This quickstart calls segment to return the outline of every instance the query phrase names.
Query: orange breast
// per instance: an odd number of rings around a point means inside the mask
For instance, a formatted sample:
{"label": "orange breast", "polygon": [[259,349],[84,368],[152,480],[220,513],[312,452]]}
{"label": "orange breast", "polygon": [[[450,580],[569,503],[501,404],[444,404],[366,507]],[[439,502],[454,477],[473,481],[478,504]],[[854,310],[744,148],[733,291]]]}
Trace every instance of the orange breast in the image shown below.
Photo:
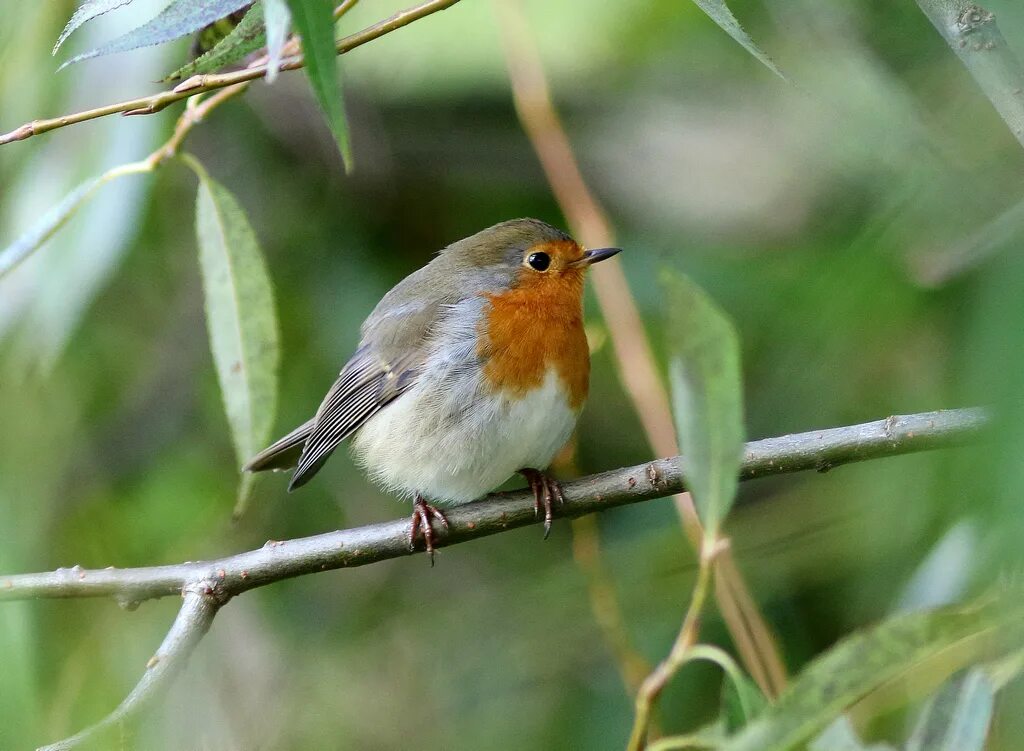
{"label": "orange breast", "polygon": [[568,269],[558,274],[525,276],[520,285],[502,294],[487,294],[490,304],[482,320],[478,352],[484,361],[483,373],[485,381],[493,390],[522,395],[541,385],[550,369],[554,368],[566,390],[570,406],[574,409],[581,408],[587,396],[589,385],[589,353],[583,326],[582,311],[583,270]]}

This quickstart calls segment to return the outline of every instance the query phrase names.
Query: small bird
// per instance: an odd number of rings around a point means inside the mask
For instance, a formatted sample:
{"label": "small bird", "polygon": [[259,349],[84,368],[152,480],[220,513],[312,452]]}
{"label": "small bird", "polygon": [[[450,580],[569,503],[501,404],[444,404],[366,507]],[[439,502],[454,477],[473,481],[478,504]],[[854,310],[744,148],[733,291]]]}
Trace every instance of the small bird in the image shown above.
{"label": "small bird", "polygon": [[481,497],[518,472],[524,476],[534,494],[534,512],[544,514],[545,538],[550,530],[553,503],[564,501],[559,483],[542,471],[569,439],[588,394],[590,364],[582,311],[584,272],[592,264],[617,254],[619,248],[584,249],[565,233],[534,218],[502,222],[445,248],[429,263],[400,282],[385,295],[361,326],[361,341],[313,417],[250,459],[244,471],[295,468],[288,489],[294,491],[312,478],[343,440],[351,436],[354,457],[376,483],[414,500],[409,540],[412,549],[420,532],[432,561],[435,539],[433,519],[447,529],[448,521],[437,505],[459,505]]}

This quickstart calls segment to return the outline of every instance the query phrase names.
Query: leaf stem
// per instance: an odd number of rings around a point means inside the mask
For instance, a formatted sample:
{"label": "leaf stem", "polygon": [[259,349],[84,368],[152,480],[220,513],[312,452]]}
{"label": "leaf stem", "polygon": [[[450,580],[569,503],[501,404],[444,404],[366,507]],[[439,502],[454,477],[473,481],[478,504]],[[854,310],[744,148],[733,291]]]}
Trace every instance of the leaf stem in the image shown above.
{"label": "leaf stem", "polygon": [[728,547],[725,540],[720,539],[704,543],[701,550],[699,568],[690,604],[674,643],[667,657],[658,664],[642,683],[636,697],[634,723],[626,751],[641,751],[645,748],[652,709],[654,704],[667,684],[684,663],[688,661],[690,651],[696,643],[699,632],[701,616],[711,589],[711,577],[716,556]]}

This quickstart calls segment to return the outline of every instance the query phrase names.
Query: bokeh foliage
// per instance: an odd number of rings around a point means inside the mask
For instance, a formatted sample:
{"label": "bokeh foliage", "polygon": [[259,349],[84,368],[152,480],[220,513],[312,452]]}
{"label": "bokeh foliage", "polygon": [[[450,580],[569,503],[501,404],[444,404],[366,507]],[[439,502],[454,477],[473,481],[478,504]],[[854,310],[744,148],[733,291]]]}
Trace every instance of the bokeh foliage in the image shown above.
{"label": "bokeh foliage", "polygon": [[[667,324],[657,273],[663,266],[689,273],[733,316],[742,341],[747,435],[757,437],[962,404],[993,404],[1005,425],[992,446],[873,462],[824,475],[769,479],[744,486],[724,528],[794,672],[846,634],[902,610],[969,598],[1020,567],[1024,369],[1024,262],[1019,247],[1023,151],[968,72],[914,3],[735,2],[732,11],[795,85],[780,81],[689,3],[528,2],[530,20],[586,174],[612,211],[629,277],[652,333]],[[248,514],[231,523],[238,468],[204,328],[194,223],[195,176],[179,165],[113,183],[0,287],[0,572],[38,570],[64,565],[137,565],[209,557],[279,538],[404,515],[407,510],[373,488],[340,454],[302,494],[285,497],[283,477],[260,478]],[[281,584],[229,604],[160,715],[140,730],[145,748],[622,748],[631,710],[592,617],[569,550],[567,525],[558,524],[546,545],[533,528],[444,551],[432,572],[417,558]],[[356,341],[358,324],[383,292],[446,243],[512,215],[561,220],[512,108],[490,4],[469,0],[354,52],[341,60],[355,170],[345,176],[336,145],[302,76],[290,73],[223,107],[191,136],[188,146],[244,207],[267,258],[281,325],[280,430],[306,420]],[[69,734],[110,710],[127,692],[168,624],[174,603],[152,603],[128,614],[107,601],[4,604],[0,617],[0,748],[22,748]],[[0,27],[0,127],[137,95],[184,62],[187,42],[81,63],[58,74],[49,52],[74,3],[9,4]],[[173,114],[96,121],[0,149],[0,243],[6,244],[80,181],[146,155],[169,134]],[[695,571],[668,500],[601,515],[602,536],[632,637],[651,660],[660,658],[678,627]],[[592,399],[578,435],[581,473],[642,461],[650,454],[618,381],[600,319],[587,320],[595,349]],[[663,728],[681,733],[718,712],[720,670],[689,664],[661,700]],[[91,22],[66,43],[77,54],[153,16],[163,2],[139,0],[130,7]],[[1011,682],[1002,695],[989,747],[1012,749],[1021,733],[1021,689]],[[914,731],[913,705],[857,729],[863,737],[902,741]],[[989,4],[1011,49],[1024,58],[1024,7],[1002,0]],[[344,18],[344,34],[390,13],[366,2]],[[730,646],[712,612],[702,638]]]}

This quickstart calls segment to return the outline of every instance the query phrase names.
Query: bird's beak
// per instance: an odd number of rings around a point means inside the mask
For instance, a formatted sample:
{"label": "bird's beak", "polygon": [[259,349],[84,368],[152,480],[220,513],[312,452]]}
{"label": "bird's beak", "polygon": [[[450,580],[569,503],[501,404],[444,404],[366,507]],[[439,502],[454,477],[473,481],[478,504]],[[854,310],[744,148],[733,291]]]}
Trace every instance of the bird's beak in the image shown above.
{"label": "bird's beak", "polygon": [[611,257],[621,252],[620,248],[611,247],[607,248],[593,249],[585,251],[581,258],[571,264],[574,267],[586,267]]}

